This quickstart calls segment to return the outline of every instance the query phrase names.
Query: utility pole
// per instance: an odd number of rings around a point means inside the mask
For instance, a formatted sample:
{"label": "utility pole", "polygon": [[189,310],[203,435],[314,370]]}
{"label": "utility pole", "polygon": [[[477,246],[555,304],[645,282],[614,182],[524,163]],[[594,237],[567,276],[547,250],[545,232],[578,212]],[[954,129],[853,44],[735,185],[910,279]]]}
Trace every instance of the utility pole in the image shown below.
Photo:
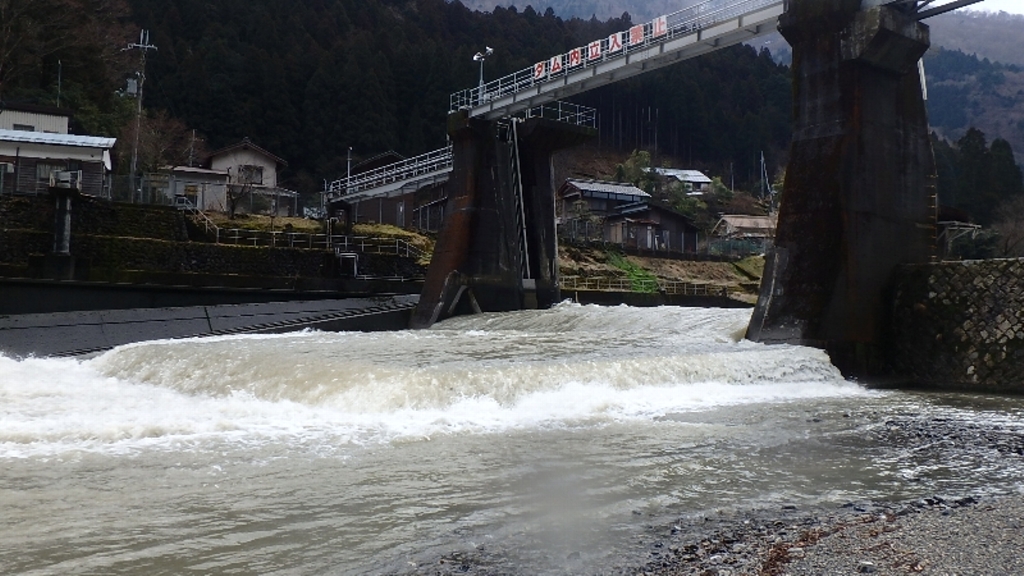
{"label": "utility pole", "polygon": [[189,167],[194,167],[196,160],[196,130],[193,128],[190,142],[189,153]]}
{"label": "utility pole", "polygon": [[58,84],[57,89],[58,87],[57,98],[57,107],[59,108],[61,104],[62,79],[62,60],[58,60]]}
{"label": "utility pole", "polygon": [[141,119],[143,108],[143,89],[146,77],[145,73],[148,50],[157,50],[157,47],[149,44],[149,31],[144,29],[140,33],[139,43],[128,44],[126,50],[136,49],[141,50],[141,58],[140,69],[137,73],[138,79],[137,110],[136,125],[130,173],[130,183],[133,201],[137,191],[141,202],[141,190],[137,190],[136,182],[138,165],[138,152],[141,128]]}

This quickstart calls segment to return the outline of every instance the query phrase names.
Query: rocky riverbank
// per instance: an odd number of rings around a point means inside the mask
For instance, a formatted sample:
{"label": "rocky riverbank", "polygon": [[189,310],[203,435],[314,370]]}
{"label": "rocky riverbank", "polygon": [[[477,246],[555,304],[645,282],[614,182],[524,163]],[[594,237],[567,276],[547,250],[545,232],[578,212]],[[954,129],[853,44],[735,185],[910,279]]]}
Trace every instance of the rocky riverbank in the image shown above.
{"label": "rocky riverbank", "polygon": [[638,569],[623,570],[623,574],[669,576],[807,576],[867,574],[890,576],[913,574],[992,576],[1024,574],[1024,556],[1019,552],[1024,544],[1024,498],[1006,496],[983,498],[966,497],[949,502],[937,496],[903,504],[859,503],[829,511],[803,512],[791,506],[774,514],[762,511],[704,519],[713,529],[696,539],[693,530],[675,526],[652,545],[649,561]]}
{"label": "rocky riverbank", "polygon": [[[579,552],[565,557],[562,569],[550,573],[562,575],[591,574],[622,576],[822,576],[868,574],[891,576],[914,574],[942,576],[1007,576],[1024,574],[1024,495],[993,497],[965,497],[954,500],[932,497],[904,503],[851,503],[835,509],[801,510],[792,505],[775,510],[724,511],[711,515],[680,519],[668,526],[649,527],[639,544],[647,550],[628,555],[601,569],[581,569]],[[443,557],[436,564],[420,566],[414,573],[440,576],[471,575],[486,576],[528,574],[519,567],[506,564],[499,555],[483,547],[472,553],[460,552]]]}
{"label": "rocky riverbank", "polygon": [[[776,505],[752,509],[739,503],[730,509],[707,511],[674,517],[634,513],[635,526],[642,527],[626,544],[618,542],[615,550],[578,550],[551,556],[540,536],[520,535],[512,541],[493,541],[484,546],[452,553],[415,568],[411,573],[444,576],[463,574],[482,576],[533,574],[628,576],[815,576],[874,574],[885,576],[916,574],[940,576],[1016,576],[1024,573],[1024,493],[1013,479],[1024,456],[1024,436],[1017,427],[994,419],[931,418],[917,413],[891,419],[863,434],[872,443],[903,453],[915,453],[919,462],[958,462],[970,466],[991,466],[1004,461],[1007,480],[999,486],[973,485],[954,482],[940,495],[895,497],[893,501],[850,502],[839,505]],[[540,571],[523,566],[523,560],[543,555],[538,564],[558,567]],[[925,471],[908,469],[904,480],[916,486]]]}

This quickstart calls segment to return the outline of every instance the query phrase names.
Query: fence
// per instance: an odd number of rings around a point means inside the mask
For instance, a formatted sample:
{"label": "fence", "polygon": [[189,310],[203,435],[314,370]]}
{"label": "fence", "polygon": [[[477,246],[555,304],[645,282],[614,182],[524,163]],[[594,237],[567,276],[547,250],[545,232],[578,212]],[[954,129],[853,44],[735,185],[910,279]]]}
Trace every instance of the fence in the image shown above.
{"label": "fence", "polygon": [[707,284],[696,284],[674,281],[643,279],[634,279],[615,277],[591,277],[565,276],[560,279],[561,290],[601,291],[651,293],[661,293],[671,295],[700,296],[728,296],[728,289],[725,287]]}
{"label": "fence", "polygon": [[424,251],[404,240],[396,238],[358,237],[352,236],[302,233],[278,231],[263,231],[244,229],[216,229],[217,243],[224,244],[257,247],[334,250],[338,252],[346,252],[393,255],[419,259],[427,255]]}

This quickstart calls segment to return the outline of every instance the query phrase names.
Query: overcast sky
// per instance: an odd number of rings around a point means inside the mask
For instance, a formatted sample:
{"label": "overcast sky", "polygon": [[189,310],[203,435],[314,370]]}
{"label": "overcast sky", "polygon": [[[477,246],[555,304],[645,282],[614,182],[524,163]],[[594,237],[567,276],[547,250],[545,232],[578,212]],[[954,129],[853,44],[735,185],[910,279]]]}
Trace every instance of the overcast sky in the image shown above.
{"label": "overcast sky", "polygon": [[973,9],[995,12],[1004,11],[1009,13],[1024,14],[1024,0],[983,0],[983,1],[970,7]]}

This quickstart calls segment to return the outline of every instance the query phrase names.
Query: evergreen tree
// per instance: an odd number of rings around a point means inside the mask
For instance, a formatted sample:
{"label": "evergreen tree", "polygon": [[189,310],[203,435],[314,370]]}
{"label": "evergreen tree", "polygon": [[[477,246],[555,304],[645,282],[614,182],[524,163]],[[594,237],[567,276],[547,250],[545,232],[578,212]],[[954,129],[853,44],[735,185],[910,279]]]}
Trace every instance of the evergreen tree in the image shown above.
{"label": "evergreen tree", "polygon": [[982,224],[988,223],[990,215],[995,209],[996,199],[988,186],[989,151],[984,133],[975,128],[971,128],[957,143],[959,152],[957,198],[957,207],[968,211]]}

